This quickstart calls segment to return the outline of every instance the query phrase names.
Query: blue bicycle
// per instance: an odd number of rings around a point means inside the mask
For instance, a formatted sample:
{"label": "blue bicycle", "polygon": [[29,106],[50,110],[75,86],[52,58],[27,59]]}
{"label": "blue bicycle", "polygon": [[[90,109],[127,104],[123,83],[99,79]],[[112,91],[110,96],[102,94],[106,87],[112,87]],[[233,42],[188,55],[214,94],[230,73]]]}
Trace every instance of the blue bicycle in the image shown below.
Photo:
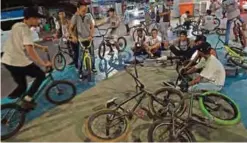
{"label": "blue bicycle", "polygon": [[[23,100],[22,100],[25,94],[23,94],[17,101],[13,103],[9,103],[1,105],[1,140],[4,140],[9,138],[13,136],[21,129],[25,122],[26,114],[30,112],[30,111],[35,109],[25,109],[23,106]],[[46,79],[42,84],[38,91],[34,96],[34,100],[37,100],[39,96],[44,95],[40,93],[45,90],[45,96],[48,101],[54,104],[59,105],[66,103],[73,99],[76,94],[76,87],[71,82],[63,80],[55,80],[52,74],[53,68],[48,68],[50,69],[47,69],[48,74],[46,77]],[[50,57],[47,51],[47,57],[50,62]]]}

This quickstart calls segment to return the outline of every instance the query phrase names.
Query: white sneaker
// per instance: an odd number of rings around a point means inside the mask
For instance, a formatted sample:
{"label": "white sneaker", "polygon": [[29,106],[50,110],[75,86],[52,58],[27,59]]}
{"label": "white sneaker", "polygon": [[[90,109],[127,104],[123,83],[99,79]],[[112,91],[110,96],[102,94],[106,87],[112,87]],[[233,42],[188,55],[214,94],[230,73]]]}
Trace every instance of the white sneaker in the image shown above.
{"label": "white sneaker", "polygon": [[163,59],[163,61],[167,60],[167,56],[163,56],[159,58],[157,58],[157,60],[162,61]]}

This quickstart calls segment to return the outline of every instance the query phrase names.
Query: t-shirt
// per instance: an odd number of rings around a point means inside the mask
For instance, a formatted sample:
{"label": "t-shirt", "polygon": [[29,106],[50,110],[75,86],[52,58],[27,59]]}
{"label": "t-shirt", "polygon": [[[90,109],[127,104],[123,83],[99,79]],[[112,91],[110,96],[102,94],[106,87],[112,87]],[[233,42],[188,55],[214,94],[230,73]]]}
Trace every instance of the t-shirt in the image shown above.
{"label": "t-shirt", "polygon": [[214,21],[214,17],[211,15],[207,15],[203,17],[204,25],[203,24],[204,28],[204,29],[209,30],[213,30],[215,27]]}
{"label": "t-shirt", "polygon": [[[118,22],[119,24],[121,20],[120,19],[118,16],[113,16],[115,17],[109,17],[106,19],[106,23],[107,23],[114,27],[117,26]],[[116,28],[111,30],[113,31],[109,32],[113,35],[115,35],[117,33],[117,29],[119,26]]]}
{"label": "t-shirt", "polygon": [[89,14],[84,15],[86,16],[81,16],[76,14],[74,15],[73,16],[71,20],[71,24],[76,26],[78,37],[82,38],[86,38],[90,36],[90,25],[95,23],[94,22],[94,21],[91,15]]}
{"label": "t-shirt", "polygon": [[202,77],[207,79],[213,83],[220,86],[224,86],[226,73],[225,72],[224,66],[222,64],[215,56],[211,55],[209,58],[204,61],[205,60],[201,60],[196,66],[196,68],[203,68],[200,74]]}
{"label": "t-shirt", "polygon": [[151,46],[154,45],[158,43],[161,43],[162,39],[160,36],[158,36],[155,38],[154,39],[151,35],[149,38],[148,37],[146,42]]}
{"label": "t-shirt", "polygon": [[181,24],[183,24],[186,20],[188,18],[187,14],[182,14],[181,17]]}
{"label": "t-shirt", "polygon": [[239,16],[240,14],[240,10],[238,6],[238,3],[234,0],[227,0],[222,2],[223,11],[227,13],[227,19],[230,20],[231,20]]}
{"label": "t-shirt", "polygon": [[25,23],[21,22],[14,24],[9,34],[9,36],[4,45],[5,52],[2,58],[2,63],[13,66],[22,67],[24,67],[29,65],[32,63],[33,63],[26,54],[24,45],[31,45],[35,44],[33,42],[32,33],[29,27]]}
{"label": "t-shirt", "polygon": [[[163,16],[163,22],[170,22],[170,14],[167,14]],[[163,5],[163,12],[169,12],[170,11],[168,7],[165,5]]]}

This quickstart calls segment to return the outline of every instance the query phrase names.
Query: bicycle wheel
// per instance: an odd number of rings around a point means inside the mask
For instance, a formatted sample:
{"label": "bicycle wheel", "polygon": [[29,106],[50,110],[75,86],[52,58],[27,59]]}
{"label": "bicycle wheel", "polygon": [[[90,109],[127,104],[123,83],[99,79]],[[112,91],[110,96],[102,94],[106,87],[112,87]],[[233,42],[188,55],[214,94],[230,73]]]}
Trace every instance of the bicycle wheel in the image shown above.
{"label": "bicycle wheel", "polygon": [[213,21],[215,26],[214,30],[219,28],[220,24],[220,19],[216,18],[215,17]]}
{"label": "bicycle wheel", "polygon": [[119,37],[117,41],[119,45],[119,49],[121,53],[122,52],[126,49],[127,45],[127,42],[125,38],[123,37]]}
{"label": "bicycle wheel", "polygon": [[58,71],[63,71],[65,69],[66,65],[66,60],[63,54],[61,53],[57,53],[53,58],[53,62],[52,60],[54,68]]}
{"label": "bicycle wheel", "polygon": [[206,92],[202,94],[199,99],[200,108],[204,114],[206,116],[210,118],[208,119],[213,119],[217,124],[222,125],[234,125],[240,122],[241,116],[240,110],[239,109],[237,105],[233,100],[226,96],[220,93],[216,92]]}
{"label": "bicycle wheel", "polygon": [[205,34],[203,32],[203,30],[199,29],[198,29],[193,29],[192,34],[193,36],[197,36]]}
{"label": "bicycle wheel", "polygon": [[104,42],[103,42],[99,45],[98,54],[100,59],[103,59],[105,55],[106,50],[106,46]]}
{"label": "bicycle wheel", "polygon": [[230,62],[231,62],[235,65],[240,67],[244,69],[247,69],[247,57],[246,57],[243,59],[238,58],[234,57],[229,57]]}
{"label": "bicycle wheel", "polygon": [[147,36],[148,34],[148,32],[143,28],[136,28],[133,32],[132,39],[133,37],[133,41],[136,41],[136,39],[138,36],[137,30],[140,29],[141,30],[143,34],[146,34],[143,36]]}
{"label": "bicycle wheel", "polygon": [[[158,120],[153,123],[149,128],[148,131],[148,142],[196,142],[195,138],[191,132],[185,128],[175,137],[172,136],[173,132],[173,126],[172,121],[171,119],[168,119],[164,120]],[[175,131],[181,129],[181,125],[175,122],[174,126],[175,132],[176,134],[177,132]]]}
{"label": "bicycle wheel", "polygon": [[45,95],[48,101],[54,104],[59,105],[63,104],[68,102],[74,98],[76,94],[76,87],[71,82],[63,80],[59,80],[55,81],[50,85],[49,86],[45,92]]}
{"label": "bicycle wheel", "polygon": [[87,78],[89,83],[91,81],[91,77],[92,71],[91,73],[92,69],[92,62],[90,57],[85,57],[85,72],[87,72]]}
{"label": "bicycle wheel", "polygon": [[10,103],[12,104],[7,104],[1,105],[1,140],[4,140],[9,138],[15,135],[21,128],[24,125],[25,121],[25,115],[26,113],[19,105],[15,104]]}
{"label": "bicycle wheel", "polygon": [[226,32],[226,29],[218,28],[216,30],[216,34],[222,36],[224,36]]}
{"label": "bicycle wheel", "polygon": [[183,101],[183,93],[180,91],[174,88],[168,87],[166,87],[159,89],[153,93],[155,98],[151,98],[149,101],[150,108],[153,114],[159,117],[167,117],[169,113],[170,114],[171,114],[170,111],[175,111],[176,116],[181,116],[184,112],[186,108],[186,106],[184,102]]}
{"label": "bicycle wheel", "polygon": [[128,121],[125,116],[123,116],[118,112],[114,110],[102,110],[98,112],[97,112],[88,118],[88,119],[85,125],[85,132],[88,137],[91,141],[98,142],[115,142],[122,141],[127,138],[127,136],[130,130],[130,127]]}

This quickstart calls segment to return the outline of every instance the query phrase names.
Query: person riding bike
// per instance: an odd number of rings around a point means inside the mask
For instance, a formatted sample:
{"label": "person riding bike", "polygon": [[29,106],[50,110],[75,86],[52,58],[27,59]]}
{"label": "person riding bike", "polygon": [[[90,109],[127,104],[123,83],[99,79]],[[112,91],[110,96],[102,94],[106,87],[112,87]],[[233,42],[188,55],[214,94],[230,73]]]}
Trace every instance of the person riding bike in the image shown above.
{"label": "person riding bike", "polygon": [[145,49],[144,44],[148,38],[143,32],[144,31],[140,28],[138,28],[137,31],[137,36],[136,36],[134,45],[132,49],[132,50],[136,56],[138,55],[142,55],[147,54]]}
{"label": "person riding bike", "polygon": [[[246,25],[242,19],[241,20],[240,14],[240,10],[238,4],[235,0],[223,0],[222,2],[223,12],[224,18],[226,13],[227,15],[227,25],[225,37],[225,44],[227,45],[229,44],[230,36],[231,26],[234,19],[237,18],[242,24],[242,30],[245,31],[246,29]],[[247,45],[244,45],[244,51],[246,51],[247,53]],[[244,38],[246,38],[246,35],[245,37],[244,32],[242,32]]]}
{"label": "person riding bike", "polygon": [[[77,45],[74,52],[75,54],[75,63],[76,61],[79,69],[80,78],[83,78],[83,72],[81,67],[83,66],[82,63],[81,59],[78,57],[80,57],[79,55],[83,52],[79,52],[80,50],[79,45],[80,39],[88,39],[88,41],[85,41],[81,42],[83,46],[87,47],[93,39],[94,31],[95,31],[94,24],[95,24],[93,19],[90,13],[87,13],[88,7],[87,9],[87,5],[90,3],[82,2],[78,2],[77,5],[77,10],[76,14],[74,14],[71,20],[71,24],[69,30],[72,37],[72,41]],[[90,53],[92,57],[92,70],[93,72],[97,72],[95,65],[94,47],[92,45],[89,50]]]}
{"label": "person riding bike", "polygon": [[206,60],[201,60],[199,63],[188,70],[182,70],[181,73],[185,75],[192,75],[190,74],[197,72],[200,68],[201,70],[201,71],[199,75],[197,74],[195,74],[195,78],[193,78],[193,80],[189,82],[181,82],[183,83],[179,86],[182,87],[189,87],[189,91],[200,91],[204,90],[209,91],[220,91],[224,85],[225,81],[225,77],[226,75],[224,67],[220,61],[214,56],[210,53],[211,49],[211,45],[206,42],[200,43],[202,44],[197,45],[198,54],[200,57],[205,59]]}
{"label": "person riding bike", "polygon": [[[110,8],[108,11],[109,17],[105,20],[102,22],[96,25],[99,26],[106,24],[110,24],[111,31],[109,33],[108,32],[106,37],[112,38],[112,40],[110,40],[110,43],[114,44],[116,48],[118,51],[119,53],[120,51],[119,45],[117,41],[118,37],[117,35],[118,29],[119,28],[121,19],[118,17],[116,13],[114,8]],[[114,50],[113,50],[112,46],[108,46],[110,47],[109,55],[113,55],[114,54]]]}
{"label": "person riding bike", "polygon": [[[32,33],[30,29],[33,25],[35,27],[39,25],[40,18],[44,18],[46,17],[38,13],[38,10],[32,7],[29,7],[24,10],[24,18],[23,22],[19,22],[13,25],[11,31],[7,40],[4,46],[5,52],[2,58],[2,63],[11,74],[14,80],[17,84],[17,86],[8,96],[8,98],[13,99],[20,97],[26,92],[23,99],[23,107],[28,109],[33,108],[37,105],[33,100],[34,94],[38,91],[39,87],[42,83],[46,76],[44,72],[36,64],[47,68],[52,66],[51,62],[42,60],[34,48],[42,49],[40,50],[44,51],[48,51],[48,47],[39,45],[33,42]],[[27,83],[26,79],[27,75],[35,79],[34,80],[31,86],[27,92],[26,93],[27,88]]]}

